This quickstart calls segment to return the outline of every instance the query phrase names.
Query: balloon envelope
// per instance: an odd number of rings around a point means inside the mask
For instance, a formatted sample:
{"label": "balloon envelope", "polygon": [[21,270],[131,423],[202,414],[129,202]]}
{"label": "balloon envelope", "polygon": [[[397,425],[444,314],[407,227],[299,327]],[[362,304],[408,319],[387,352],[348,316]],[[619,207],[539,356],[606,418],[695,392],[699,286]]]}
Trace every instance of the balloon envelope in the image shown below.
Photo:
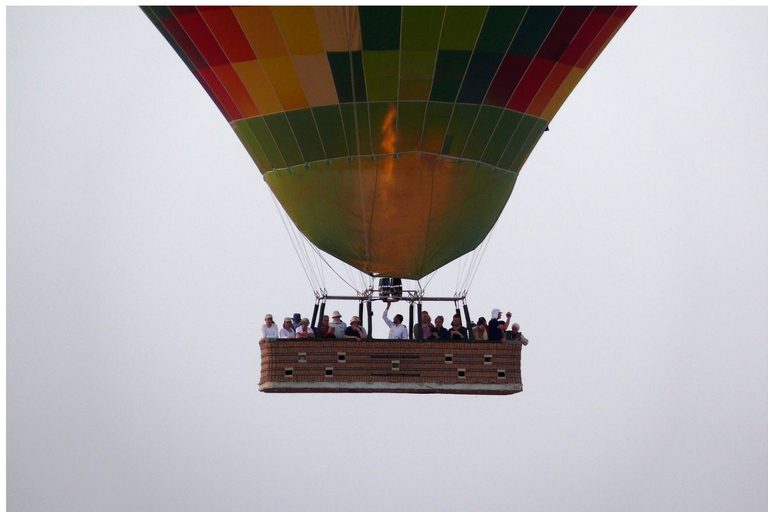
{"label": "balloon envelope", "polygon": [[374,275],[418,279],[477,247],[496,222],[512,192],[519,171],[548,124],[594,60],[633,11],[634,7],[405,6],[365,7],[336,6],[218,7],[142,7],[147,15],[175,49],[227,119],[293,222],[316,246],[364,272]]}

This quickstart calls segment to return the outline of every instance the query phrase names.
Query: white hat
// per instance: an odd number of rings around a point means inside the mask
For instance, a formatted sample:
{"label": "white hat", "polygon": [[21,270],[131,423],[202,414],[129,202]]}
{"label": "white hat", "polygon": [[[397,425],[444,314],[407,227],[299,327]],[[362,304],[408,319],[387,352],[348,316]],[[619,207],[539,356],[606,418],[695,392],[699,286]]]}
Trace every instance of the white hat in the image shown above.
{"label": "white hat", "polygon": [[492,312],[491,317],[492,319],[496,319],[501,312],[501,310],[499,309],[493,309]]}
{"label": "white hat", "polygon": [[341,318],[341,315],[339,311],[335,310],[331,316],[333,317],[331,318],[335,318],[337,317]]}
{"label": "white hat", "polygon": [[356,322],[360,323],[360,321],[359,317],[355,316],[351,317],[350,323]]}
{"label": "white hat", "polygon": [[265,317],[265,321],[267,319],[273,319],[272,315],[271,314],[267,314]]}

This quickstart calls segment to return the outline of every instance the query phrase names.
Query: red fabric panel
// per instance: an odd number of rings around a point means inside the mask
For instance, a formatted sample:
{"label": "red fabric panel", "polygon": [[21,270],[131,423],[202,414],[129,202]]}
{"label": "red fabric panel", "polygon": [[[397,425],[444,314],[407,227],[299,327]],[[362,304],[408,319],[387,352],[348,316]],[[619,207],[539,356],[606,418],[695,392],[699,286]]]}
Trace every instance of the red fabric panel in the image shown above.
{"label": "red fabric panel", "polygon": [[205,80],[214,96],[217,98],[226,112],[225,117],[230,121],[234,119],[242,119],[243,117],[232,98],[230,96],[221,82],[215,74],[210,68],[208,68],[199,70],[201,77]]}
{"label": "red fabric panel", "polygon": [[549,34],[542,45],[536,57],[554,61],[558,61],[568,47],[569,44],[590,14],[590,10],[584,8],[571,6],[564,8]]}
{"label": "red fabric panel", "polygon": [[[206,24],[199,12],[195,12],[176,16],[179,22],[187,33],[207,62],[209,66],[217,66],[225,64],[229,61]],[[173,7],[170,9],[175,12]]]}
{"label": "red fabric panel", "polygon": [[232,11],[229,7],[202,8],[201,6],[200,10],[203,17],[230,62],[241,62],[245,61],[256,60],[256,56],[240,26],[237,19]]}
{"label": "red fabric panel", "polygon": [[229,123],[233,120],[228,114],[226,110],[210,88],[205,80],[201,75],[199,71],[195,71],[193,74],[202,86],[206,92],[210,97],[216,106]]}
{"label": "red fabric panel", "polygon": [[590,15],[580,29],[573,41],[571,45],[561,58],[560,62],[574,67],[576,64],[610,18],[610,15],[601,12],[596,8]]}
{"label": "red fabric panel", "polygon": [[506,106],[506,108],[521,112],[525,112],[549,74],[555,66],[555,62],[550,60],[534,58],[524,76]]}
{"label": "red fabric panel", "polygon": [[183,28],[175,17],[170,17],[162,20],[163,24],[178,45],[191,62],[196,69],[203,69],[209,66]]}
{"label": "red fabric panel", "polygon": [[623,22],[623,20],[617,17],[611,17],[604,26],[603,28],[576,64],[578,67],[587,68],[602,50],[619,27]]}
{"label": "red fabric panel", "polygon": [[243,117],[251,117],[259,115],[259,111],[245,86],[232,65],[228,63],[220,67],[212,68],[234,102]]}
{"label": "red fabric panel", "polygon": [[532,60],[531,57],[507,54],[504,58],[490,87],[484,101],[484,104],[502,107],[506,105],[529,65]]}

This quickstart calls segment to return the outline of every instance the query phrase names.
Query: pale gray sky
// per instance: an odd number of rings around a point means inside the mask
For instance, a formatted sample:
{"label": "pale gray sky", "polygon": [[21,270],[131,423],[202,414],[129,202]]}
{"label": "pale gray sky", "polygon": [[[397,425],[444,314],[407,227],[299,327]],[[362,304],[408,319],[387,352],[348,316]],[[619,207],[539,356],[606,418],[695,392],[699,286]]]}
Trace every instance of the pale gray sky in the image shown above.
{"label": "pale gray sky", "polygon": [[523,393],[507,397],[380,395],[268,395],[259,392],[258,330],[264,314],[310,313],[312,294],[262,178],[224,119],[171,48],[138,8],[7,8],[7,504],[12,511],[479,510],[628,510],[766,511],[768,503],[768,8],[638,8],[570,97],[525,165],[468,297],[474,315],[488,315],[493,307],[510,309],[532,343],[523,351]]}

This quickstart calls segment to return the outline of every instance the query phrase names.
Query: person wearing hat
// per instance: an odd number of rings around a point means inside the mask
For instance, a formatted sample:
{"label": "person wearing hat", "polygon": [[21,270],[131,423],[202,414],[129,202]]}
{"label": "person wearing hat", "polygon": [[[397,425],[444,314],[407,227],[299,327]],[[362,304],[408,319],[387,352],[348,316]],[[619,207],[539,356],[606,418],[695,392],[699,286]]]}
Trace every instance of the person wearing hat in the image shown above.
{"label": "person wearing hat", "polygon": [[504,333],[509,326],[511,319],[511,312],[506,312],[506,323],[502,323],[501,318],[502,314],[500,309],[492,309],[491,319],[488,323],[488,341],[500,341],[504,339]]}
{"label": "person wearing hat", "polygon": [[298,329],[298,328],[301,324],[302,316],[298,313],[294,313],[292,319],[292,323],[294,330]]}
{"label": "person wearing hat", "polygon": [[296,328],[296,338],[306,339],[307,338],[314,338],[314,333],[313,329],[309,327],[309,322],[308,318],[302,318],[298,328]]}
{"label": "person wearing hat", "polygon": [[279,331],[278,337],[281,339],[289,339],[296,338],[295,330],[294,330],[291,318],[289,317],[285,317],[282,328]]}
{"label": "person wearing hat", "polygon": [[260,342],[264,341],[268,338],[278,338],[278,326],[273,322],[273,318],[271,314],[267,314],[265,317],[265,324],[261,326],[263,336]]}
{"label": "person wearing hat", "polygon": [[341,316],[338,310],[334,311],[331,316],[332,320],[329,325],[335,330],[335,337],[338,339],[344,339],[347,326],[345,322],[341,321]]}
{"label": "person wearing hat", "polygon": [[352,339],[361,341],[367,338],[367,335],[364,329],[360,324],[360,320],[358,316],[353,316],[350,321],[350,325],[345,331],[345,339]]}

